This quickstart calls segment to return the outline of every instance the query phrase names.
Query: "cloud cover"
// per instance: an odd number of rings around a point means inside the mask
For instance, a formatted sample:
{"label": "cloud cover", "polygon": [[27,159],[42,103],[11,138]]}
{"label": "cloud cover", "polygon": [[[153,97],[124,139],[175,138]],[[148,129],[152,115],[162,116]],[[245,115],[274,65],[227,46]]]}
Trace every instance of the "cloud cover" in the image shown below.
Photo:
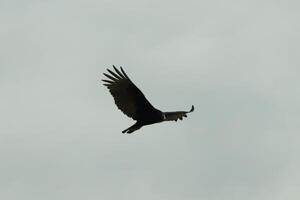
{"label": "cloud cover", "polygon": [[[294,200],[299,199],[300,136],[299,116],[300,112],[299,70],[299,2],[295,1],[161,1],[63,1],[0,1],[1,38],[0,59],[0,121],[0,152],[1,162],[0,197],[7,200],[22,199],[180,199],[194,200],[203,199],[215,200],[219,199]],[[185,121],[177,123],[164,123],[143,128],[134,135],[122,135],[120,131],[130,126],[133,122],[117,110],[109,93],[100,83],[102,73],[112,64],[121,65],[154,106],[162,110],[184,110],[194,103],[196,110]]]}

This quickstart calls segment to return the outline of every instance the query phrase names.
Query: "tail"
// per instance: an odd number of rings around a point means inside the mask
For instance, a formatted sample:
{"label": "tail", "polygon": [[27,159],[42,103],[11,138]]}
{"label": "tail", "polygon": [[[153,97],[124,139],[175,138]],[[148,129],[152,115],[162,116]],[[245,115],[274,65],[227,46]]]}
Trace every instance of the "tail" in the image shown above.
{"label": "tail", "polygon": [[138,123],[135,123],[135,124],[126,129],[121,132],[123,133],[125,133],[129,134],[141,128],[142,126],[136,124]]}

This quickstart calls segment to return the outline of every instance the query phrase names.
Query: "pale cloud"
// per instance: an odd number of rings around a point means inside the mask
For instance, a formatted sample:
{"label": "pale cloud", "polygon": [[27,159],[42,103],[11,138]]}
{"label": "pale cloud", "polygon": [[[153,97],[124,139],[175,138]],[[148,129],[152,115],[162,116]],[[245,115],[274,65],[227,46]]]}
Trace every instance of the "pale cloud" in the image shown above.
{"label": "pale cloud", "polygon": [[[300,180],[297,170],[300,166],[299,123],[300,108],[298,104],[300,99],[299,84],[299,14],[297,1],[215,1],[211,2],[201,1],[68,1],[7,1],[0,2],[1,41],[0,54],[0,121],[0,150],[1,166],[0,199],[172,199],[210,199],[259,199],[284,199],[295,200],[300,198],[298,187]],[[124,135],[120,132],[134,123],[117,109],[109,92],[99,83],[103,72],[112,65],[122,65],[135,83],[140,87],[151,102],[161,110],[188,109],[194,104],[196,110],[186,120],[176,123],[164,123],[142,128],[134,135]]]}

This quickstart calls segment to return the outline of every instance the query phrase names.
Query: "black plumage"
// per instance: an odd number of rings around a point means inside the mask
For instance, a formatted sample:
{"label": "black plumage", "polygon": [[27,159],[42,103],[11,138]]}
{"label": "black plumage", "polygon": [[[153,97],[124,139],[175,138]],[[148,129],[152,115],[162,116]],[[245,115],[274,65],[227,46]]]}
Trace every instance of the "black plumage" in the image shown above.
{"label": "black plumage", "polygon": [[136,120],[136,123],[130,127],[121,132],[124,133],[131,133],[141,128],[142,126],[161,122],[166,121],[177,121],[178,119],[182,120],[184,116],[187,117],[187,113],[191,113],[194,109],[193,105],[190,111],[163,112],[153,107],[140,90],[135,85],[130,79],[125,72],[121,66],[119,70],[113,65],[114,71],[107,69],[108,73],[103,73],[107,79],[102,80],[104,84],[109,90],[112,95],[117,106],[124,114],[133,119]]}

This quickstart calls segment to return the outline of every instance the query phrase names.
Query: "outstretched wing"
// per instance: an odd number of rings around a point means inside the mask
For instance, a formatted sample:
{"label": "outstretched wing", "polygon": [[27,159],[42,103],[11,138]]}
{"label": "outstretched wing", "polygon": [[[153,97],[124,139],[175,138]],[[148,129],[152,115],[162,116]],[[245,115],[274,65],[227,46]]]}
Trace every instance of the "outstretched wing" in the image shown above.
{"label": "outstretched wing", "polygon": [[170,112],[166,112],[162,113],[164,114],[164,121],[177,121],[178,119],[182,120],[184,118],[182,117],[187,117],[187,113],[193,112],[194,111],[194,107],[192,104],[192,107],[190,111],[182,111]]}
{"label": "outstretched wing", "polygon": [[103,73],[107,78],[107,80],[102,80],[107,88],[108,88],[114,99],[115,103],[120,110],[129,117],[135,120],[137,120],[143,116],[140,115],[156,110],[145,97],[143,93],[139,90],[129,78],[121,66],[119,71],[114,65],[113,67],[115,71],[112,71],[109,69],[106,70],[110,73]]}

